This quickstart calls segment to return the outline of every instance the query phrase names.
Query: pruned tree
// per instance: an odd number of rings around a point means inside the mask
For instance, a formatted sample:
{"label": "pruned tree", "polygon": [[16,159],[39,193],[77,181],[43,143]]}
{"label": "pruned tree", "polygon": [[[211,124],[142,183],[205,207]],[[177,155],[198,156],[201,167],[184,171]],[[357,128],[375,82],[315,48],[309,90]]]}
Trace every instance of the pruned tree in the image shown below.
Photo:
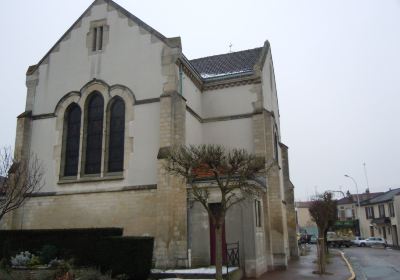
{"label": "pruned tree", "polygon": [[27,160],[20,160],[18,161],[14,159],[10,148],[2,148],[0,152],[0,220],[8,213],[22,206],[23,203],[32,195],[40,191],[44,183],[43,179],[44,171],[40,162],[34,154]]}
{"label": "pruned tree", "polygon": [[322,194],[317,196],[313,199],[309,208],[310,215],[315,222],[318,228],[318,240],[317,244],[318,248],[317,252],[318,258],[318,273],[323,274],[326,272],[326,251],[325,249],[327,245],[326,242],[326,236],[328,228],[336,221],[337,217],[337,201],[333,199],[333,194],[330,192],[325,192]]}
{"label": "pruned tree", "polygon": [[[216,279],[222,279],[222,231],[227,211],[234,205],[239,203],[249,197],[255,196],[259,195],[260,190],[254,180],[257,173],[266,172],[271,168],[274,162],[266,166],[264,158],[259,158],[254,155],[250,154],[243,149],[226,150],[223,146],[217,145],[201,145],[197,146],[179,146],[172,149],[168,153],[166,169],[170,174],[174,174],[184,178],[190,187],[191,194],[194,200],[199,202],[207,212],[210,220],[214,224],[215,232]],[[210,191],[218,191],[219,203],[209,203]],[[196,179],[204,177],[205,176],[213,183],[203,184]]]}

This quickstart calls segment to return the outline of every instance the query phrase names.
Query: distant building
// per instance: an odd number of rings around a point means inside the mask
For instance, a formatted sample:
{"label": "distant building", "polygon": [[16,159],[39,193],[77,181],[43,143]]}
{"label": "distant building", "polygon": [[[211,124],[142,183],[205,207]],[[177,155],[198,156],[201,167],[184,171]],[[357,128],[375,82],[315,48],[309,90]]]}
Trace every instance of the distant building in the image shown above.
{"label": "distant building", "polygon": [[361,233],[367,237],[370,236],[383,237],[389,245],[399,246],[399,242],[400,210],[400,188],[390,190],[375,197],[361,202],[360,221]]}
{"label": "distant building", "polygon": [[360,231],[359,219],[358,202],[362,202],[366,200],[370,199],[382,194],[382,192],[372,193],[370,193],[368,189],[365,193],[359,194],[350,194],[348,191],[345,197],[337,201],[338,219],[335,225],[335,230],[340,231],[343,235],[347,235],[359,236],[363,235]]}
{"label": "distant building", "polygon": [[298,232],[302,234],[306,234],[305,233],[317,236],[318,234],[318,229],[316,223],[313,221],[311,216],[309,212],[309,208],[311,204],[311,201],[306,201],[302,202],[295,202],[296,216],[297,222]]}

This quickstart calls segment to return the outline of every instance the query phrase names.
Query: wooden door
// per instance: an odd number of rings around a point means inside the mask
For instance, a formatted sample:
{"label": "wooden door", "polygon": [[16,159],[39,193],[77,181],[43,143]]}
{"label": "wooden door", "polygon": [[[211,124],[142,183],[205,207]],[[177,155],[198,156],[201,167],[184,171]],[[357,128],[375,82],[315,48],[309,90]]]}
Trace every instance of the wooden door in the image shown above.
{"label": "wooden door", "polygon": [[[213,224],[211,220],[209,220],[210,227],[210,257],[211,265],[215,265],[216,255],[215,253],[216,243],[215,225]],[[222,248],[223,264],[226,264],[227,257],[226,254],[226,250],[227,248],[226,243],[225,226],[225,222],[222,229]]]}

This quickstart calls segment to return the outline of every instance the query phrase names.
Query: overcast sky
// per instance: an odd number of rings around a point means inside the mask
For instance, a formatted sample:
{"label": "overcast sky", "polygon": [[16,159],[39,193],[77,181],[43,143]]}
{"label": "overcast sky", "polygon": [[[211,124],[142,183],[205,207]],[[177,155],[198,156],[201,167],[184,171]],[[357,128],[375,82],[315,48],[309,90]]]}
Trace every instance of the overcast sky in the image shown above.
{"label": "overcast sky", "polygon": [[[332,1],[272,0],[205,0],[199,1],[157,0],[116,0],[119,4],[167,37],[181,36],[184,54],[190,59],[228,52],[230,42],[234,51],[262,46],[265,39],[270,41],[274,63],[281,117],[282,141],[289,146],[291,178],[296,188],[296,199],[305,200],[316,191],[320,192],[326,189],[355,192],[355,184],[343,174],[353,175],[361,193],[366,187],[366,179],[363,166],[365,162],[371,191],[383,191],[400,185],[400,0],[338,0]],[[68,0],[13,0],[2,3],[3,11],[0,21],[2,32],[0,48],[0,77],[2,87],[0,109],[0,146],[14,146],[16,116],[24,111],[26,93],[25,74],[27,67],[38,62],[59,38],[93,1],[89,0],[72,1]]]}

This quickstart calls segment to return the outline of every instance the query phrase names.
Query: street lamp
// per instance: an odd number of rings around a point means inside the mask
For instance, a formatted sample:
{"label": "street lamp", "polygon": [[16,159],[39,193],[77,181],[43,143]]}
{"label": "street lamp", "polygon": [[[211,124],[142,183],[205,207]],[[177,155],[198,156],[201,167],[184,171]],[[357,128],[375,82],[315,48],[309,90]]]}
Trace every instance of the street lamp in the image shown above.
{"label": "street lamp", "polygon": [[357,197],[357,201],[358,207],[360,207],[359,194],[358,190],[358,186],[354,178],[346,174],[347,175],[343,175],[348,178],[349,178],[354,182],[356,189]]}
{"label": "street lamp", "polygon": [[[358,205],[357,210],[358,222],[360,225],[360,202],[359,197],[358,186],[354,178],[346,174],[344,176],[351,179],[354,183],[356,188],[357,198],[357,207]],[[359,228],[361,231],[361,228],[359,224]]]}

